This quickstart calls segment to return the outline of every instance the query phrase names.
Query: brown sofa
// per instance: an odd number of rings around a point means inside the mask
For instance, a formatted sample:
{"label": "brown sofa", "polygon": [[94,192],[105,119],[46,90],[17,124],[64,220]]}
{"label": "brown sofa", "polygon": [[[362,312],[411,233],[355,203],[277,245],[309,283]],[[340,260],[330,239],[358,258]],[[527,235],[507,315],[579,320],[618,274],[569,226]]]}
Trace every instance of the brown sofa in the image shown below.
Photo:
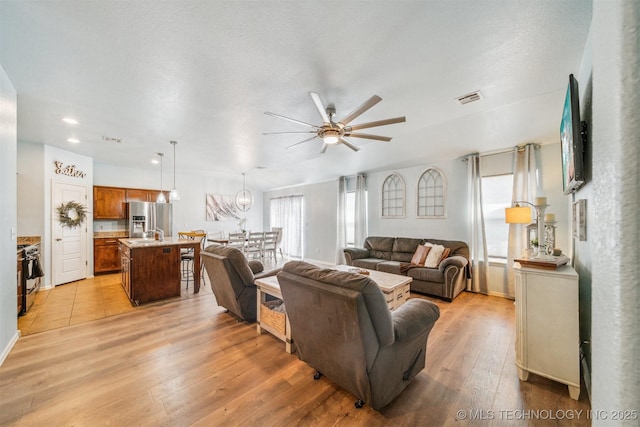
{"label": "brown sofa", "polygon": [[[411,283],[411,291],[437,296],[447,301],[451,301],[466,288],[466,279],[470,277],[469,258],[469,248],[465,242],[444,240],[394,237],[370,237],[365,240],[364,248],[344,248],[344,254],[348,265],[397,274],[407,275],[413,279]],[[410,265],[411,260],[418,246],[427,242],[451,249],[448,257],[441,261],[437,268],[431,268]]]}
{"label": "brown sofa", "polygon": [[320,268],[301,261],[292,261],[285,264],[278,276],[299,358],[317,370],[316,380],[322,374],[359,398],[356,407],[360,407],[365,403],[374,409],[379,410],[395,399],[424,367],[428,336],[439,316],[439,307],[432,302],[417,298],[411,299],[391,313],[382,292],[375,282],[367,276],[352,273]]}

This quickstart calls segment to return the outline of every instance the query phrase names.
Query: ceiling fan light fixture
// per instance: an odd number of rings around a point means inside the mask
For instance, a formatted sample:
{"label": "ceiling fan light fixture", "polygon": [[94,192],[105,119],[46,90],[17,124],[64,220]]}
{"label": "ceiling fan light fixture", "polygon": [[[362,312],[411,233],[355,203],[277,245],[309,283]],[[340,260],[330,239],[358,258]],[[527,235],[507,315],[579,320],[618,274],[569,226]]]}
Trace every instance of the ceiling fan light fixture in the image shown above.
{"label": "ceiling fan light fixture", "polygon": [[323,132],[322,137],[324,143],[331,145],[336,144],[339,142],[340,136],[340,132],[336,130],[330,130],[332,129]]}

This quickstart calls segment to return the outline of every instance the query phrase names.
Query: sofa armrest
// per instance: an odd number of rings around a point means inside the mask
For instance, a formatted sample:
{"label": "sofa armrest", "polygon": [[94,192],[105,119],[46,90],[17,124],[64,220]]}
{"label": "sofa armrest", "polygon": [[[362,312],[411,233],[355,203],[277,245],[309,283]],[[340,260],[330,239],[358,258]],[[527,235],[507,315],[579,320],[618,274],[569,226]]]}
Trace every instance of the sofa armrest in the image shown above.
{"label": "sofa armrest", "polygon": [[276,269],[262,272],[254,275],[254,280],[276,275],[277,274],[281,271],[281,268],[276,268]]}
{"label": "sofa armrest", "polygon": [[462,256],[456,256],[447,257],[439,264],[438,268],[443,274],[447,267],[451,265],[456,266],[461,270],[465,268],[468,262],[466,258]]}
{"label": "sofa armrest", "polygon": [[433,326],[440,315],[439,306],[429,301],[415,298],[411,299],[391,313],[396,341],[406,341],[414,338],[426,330],[429,331]]}
{"label": "sofa armrest", "polygon": [[369,258],[369,250],[362,248],[344,248],[343,250],[347,264],[348,265],[353,265],[352,262],[353,260],[358,259]]}

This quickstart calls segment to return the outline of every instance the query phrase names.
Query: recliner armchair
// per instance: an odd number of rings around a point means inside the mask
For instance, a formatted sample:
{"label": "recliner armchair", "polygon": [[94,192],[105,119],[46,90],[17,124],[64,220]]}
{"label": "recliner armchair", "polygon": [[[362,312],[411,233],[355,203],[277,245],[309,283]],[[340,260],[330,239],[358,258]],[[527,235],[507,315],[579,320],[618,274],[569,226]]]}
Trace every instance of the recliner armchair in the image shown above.
{"label": "recliner armchair", "polygon": [[378,411],[393,400],[425,366],[425,358],[427,338],[439,315],[439,308],[434,303],[420,299],[411,299],[391,313],[382,292],[374,281],[367,276],[352,273],[320,268],[301,261],[291,261],[284,266],[278,278],[297,351],[300,358],[318,371],[317,377],[323,374],[357,397],[356,407],[361,407],[365,403]]}
{"label": "recliner armchair", "polygon": [[278,273],[280,269],[264,272],[262,263],[256,260],[248,261],[241,250],[233,247],[211,245],[201,252],[203,262],[211,283],[212,290],[216,298],[218,305],[225,308],[239,319],[254,322],[256,318],[257,292],[254,280],[260,278],[274,275]]}

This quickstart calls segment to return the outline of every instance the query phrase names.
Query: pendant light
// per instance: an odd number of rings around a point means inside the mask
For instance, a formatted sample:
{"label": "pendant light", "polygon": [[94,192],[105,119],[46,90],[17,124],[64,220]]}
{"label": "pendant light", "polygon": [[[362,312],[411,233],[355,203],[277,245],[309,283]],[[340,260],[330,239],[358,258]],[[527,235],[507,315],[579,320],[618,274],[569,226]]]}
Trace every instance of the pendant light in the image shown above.
{"label": "pendant light", "polygon": [[166,198],[163,192],[163,182],[162,178],[163,172],[162,168],[163,164],[163,158],[164,154],[159,152],[160,153],[157,153],[160,158],[160,177],[161,179],[160,192],[157,198],[157,203],[166,203]]}
{"label": "pendant light", "polygon": [[176,157],[175,152],[177,141],[170,141],[170,142],[173,146],[174,155],[173,160],[173,188],[170,192],[169,195],[169,199],[171,202],[180,200],[180,196],[176,188],[175,182],[176,174],[175,170],[176,162]]}
{"label": "pendant light", "polygon": [[246,180],[245,173],[243,173],[243,189],[239,191],[236,195],[235,202],[238,209],[243,212],[246,212],[251,209],[253,201],[252,195],[250,191],[246,189]]}

